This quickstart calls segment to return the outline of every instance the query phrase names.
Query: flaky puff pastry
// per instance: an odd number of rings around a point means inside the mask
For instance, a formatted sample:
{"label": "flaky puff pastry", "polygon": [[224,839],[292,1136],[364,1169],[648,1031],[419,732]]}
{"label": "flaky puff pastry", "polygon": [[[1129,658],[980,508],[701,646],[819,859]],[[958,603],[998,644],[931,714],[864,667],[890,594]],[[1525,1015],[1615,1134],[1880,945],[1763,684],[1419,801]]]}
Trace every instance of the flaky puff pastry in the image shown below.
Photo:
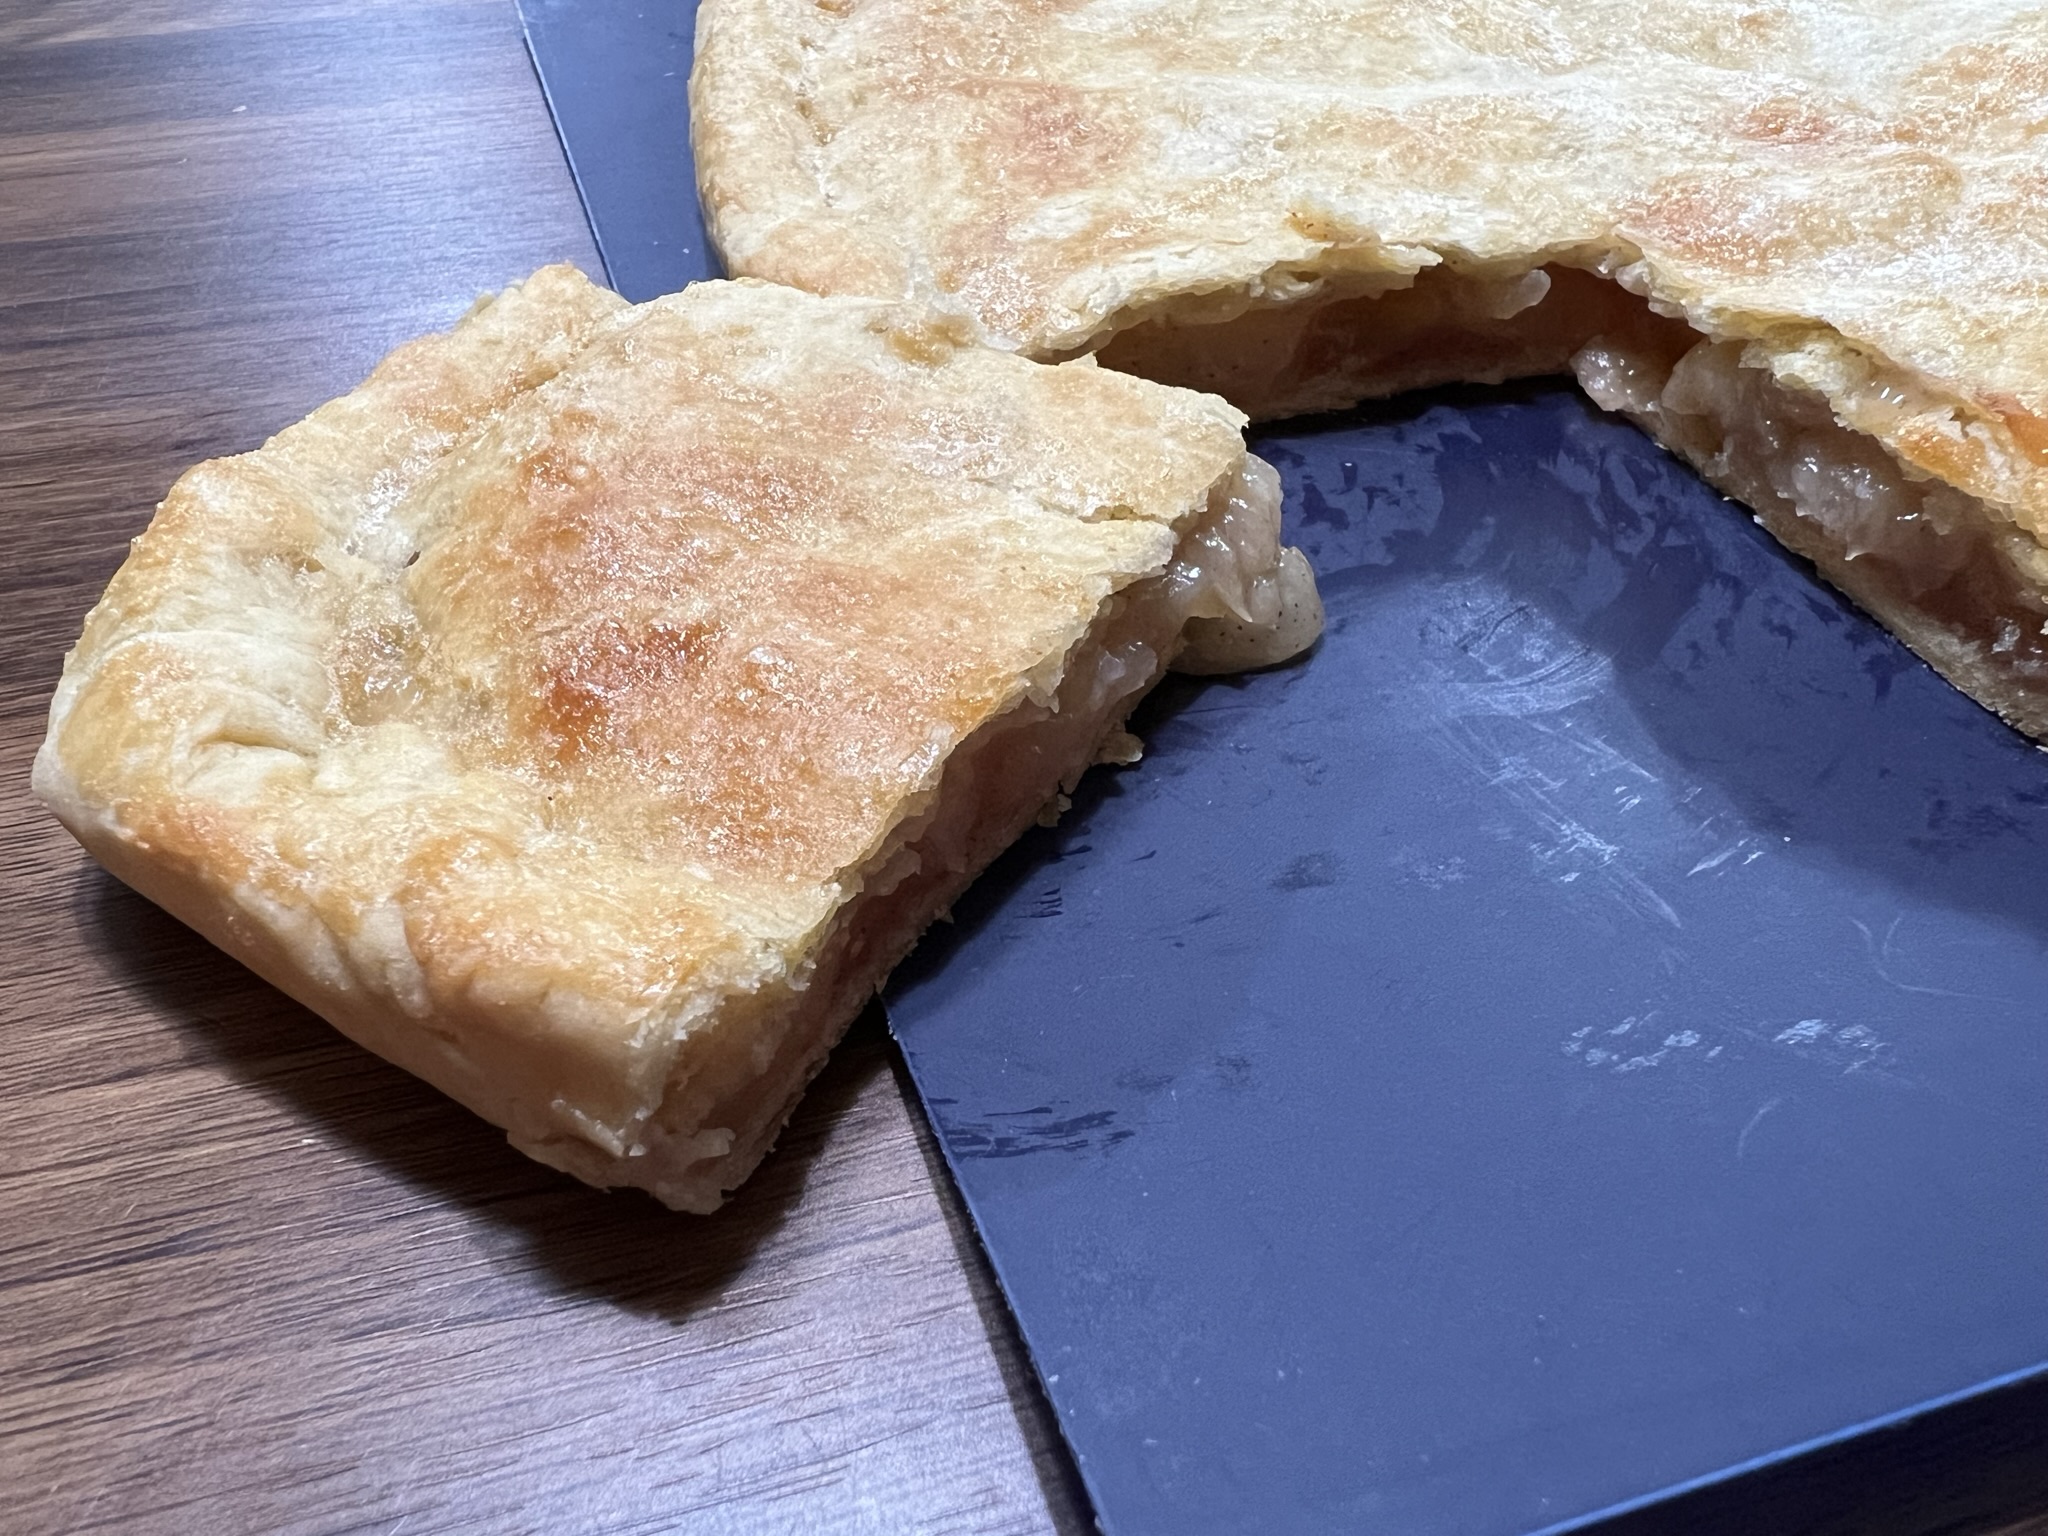
{"label": "flaky puff pastry", "polygon": [[352,1036],[506,1128],[519,1148],[595,1183],[641,1185],[676,1207],[709,1210],[760,1158],[830,1044],[927,921],[1096,754],[1202,610],[1184,558],[1188,541],[1247,552],[1238,592],[1276,568],[1271,507],[1252,539],[1225,540],[1271,475],[1244,455],[1238,415],[1220,401],[1077,365],[1047,367],[969,346],[885,304],[720,282],[633,308],[566,268],[550,268],[472,310],[454,330],[401,347],[363,385],[246,455],[200,465],[178,480],[85,625],[54,700],[35,788],[106,867]]}
{"label": "flaky puff pastry", "polygon": [[[1257,417],[1333,407],[1409,386],[1578,368],[1601,403],[1630,411],[1968,688],[2038,735],[2048,724],[2048,9],[1997,0],[716,0],[700,7],[693,135],[709,222],[730,269],[823,291],[899,295],[969,319],[988,340],[1048,358],[1099,348],[1107,364],[1223,392]],[[1702,337],[1723,350],[1673,372]]]}

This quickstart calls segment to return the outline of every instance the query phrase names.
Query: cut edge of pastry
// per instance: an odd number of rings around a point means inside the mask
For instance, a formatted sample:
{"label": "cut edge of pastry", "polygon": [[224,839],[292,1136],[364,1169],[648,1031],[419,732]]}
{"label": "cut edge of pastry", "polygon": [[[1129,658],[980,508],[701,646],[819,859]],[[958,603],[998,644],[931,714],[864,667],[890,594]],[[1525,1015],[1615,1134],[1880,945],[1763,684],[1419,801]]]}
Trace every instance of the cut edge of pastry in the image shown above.
{"label": "cut edge of pastry", "polygon": [[1106,366],[1224,396],[1257,421],[1334,410],[1423,387],[1572,374],[1599,406],[1628,416],[1696,469],[1956,685],[2029,735],[2048,738],[2048,554],[2033,529],[2026,483],[2037,471],[2009,424],[1987,419],[1862,355],[1833,332],[1807,324],[1724,326],[1651,296],[1643,263],[1577,258],[1531,265],[1441,266],[1253,292],[1241,289],[1196,296],[1117,317],[1095,355]]}

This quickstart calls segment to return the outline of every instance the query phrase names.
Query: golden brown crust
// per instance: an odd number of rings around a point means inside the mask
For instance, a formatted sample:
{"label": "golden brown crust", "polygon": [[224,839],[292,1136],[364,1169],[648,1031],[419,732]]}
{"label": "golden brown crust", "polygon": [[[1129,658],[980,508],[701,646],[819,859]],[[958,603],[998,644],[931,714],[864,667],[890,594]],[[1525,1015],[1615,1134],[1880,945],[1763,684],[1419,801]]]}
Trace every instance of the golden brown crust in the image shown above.
{"label": "golden brown crust", "polygon": [[635,309],[558,267],[481,304],[451,332],[401,347],[360,387],[246,456],[200,465],[177,482],[87,623],[54,700],[36,788],[109,867],[365,1043],[430,1079],[531,1146],[576,1142],[598,1160],[629,1157],[665,1094],[680,1042],[775,988],[800,987],[811,952],[892,828],[922,809],[954,747],[1028,694],[1045,695],[1111,594],[1166,568],[1178,534],[1244,460],[1237,415],[1221,403],[1078,364],[1051,369],[970,347],[882,302],[823,300],[761,284],[707,284]]}
{"label": "golden brown crust", "polygon": [[1531,5],[1502,0],[1043,0],[846,0],[704,0],[693,102],[706,211],[731,269],[823,291],[899,295],[969,316],[997,343],[1063,356],[1149,316],[1299,298],[1323,284],[1394,285],[1437,263],[1483,273],[1557,262],[1607,271],[1712,338],[1744,340],[1788,386],[1818,390],[1850,426],[1877,438],[1914,470],[1955,484],[2042,539],[2048,532],[2048,179],[2038,147],[2048,116],[2048,11],[1990,0],[1672,0],[1653,6],[1587,0]]}

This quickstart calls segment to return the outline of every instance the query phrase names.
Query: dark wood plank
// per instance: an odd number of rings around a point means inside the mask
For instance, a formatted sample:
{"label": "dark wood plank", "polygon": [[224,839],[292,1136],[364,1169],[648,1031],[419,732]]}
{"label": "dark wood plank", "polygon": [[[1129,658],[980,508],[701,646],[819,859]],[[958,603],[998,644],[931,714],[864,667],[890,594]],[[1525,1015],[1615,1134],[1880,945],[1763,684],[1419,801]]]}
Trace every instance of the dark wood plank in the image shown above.
{"label": "dark wood plank", "polygon": [[0,13],[0,937],[0,1528],[15,1530],[316,1531],[770,1529],[1015,1532],[1086,1527],[1068,1471],[970,1237],[946,1197],[887,1040],[871,1018],[835,1060],[767,1169],[720,1218],[677,1218],[638,1196],[600,1196],[519,1157],[486,1125],[344,1041],[92,867],[27,794],[28,767],[64,645],[166,485],[190,461],[244,448],[356,381],[385,349],[548,260],[595,257],[506,0],[271,5],[255,0],[63,0]]}

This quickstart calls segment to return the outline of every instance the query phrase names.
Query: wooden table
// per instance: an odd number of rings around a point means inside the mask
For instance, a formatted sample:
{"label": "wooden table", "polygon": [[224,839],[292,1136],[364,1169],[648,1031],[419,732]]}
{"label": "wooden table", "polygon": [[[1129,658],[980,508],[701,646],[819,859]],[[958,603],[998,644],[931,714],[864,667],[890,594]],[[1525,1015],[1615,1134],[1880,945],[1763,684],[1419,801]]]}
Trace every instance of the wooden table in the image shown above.
{"label": "wooden table", "polygon": [[1085,1503],[884,1033],[871,1016],[836,1057],[764,1170],[717,1219],[675,1217],[636,1195],[599,1196],[518,1156],[485,1124],[351,1045],[91,866],[27,793],[28,770],[64,645],[172,477],[196,459],[242,450],[358,380],[385,350],[548,260],[596,258],[507,0],[17,0],[0,18],[0,985],[0,1529],[16,1531],[776,1530],[1006,1532],[1090,1530]]}
{"label": "wooden table", "polygon": [[498,1132],[337,1035],[90,865],[26,789],[63,648],[167,485],[190,461],[245,449],[359,379],[392,344],[453,321],[476,296],[561,258],[601,270],[508,0],[47,0],[0,12],[0,966],[0,1529],[11,1531],[788,1530],[1018,1532],[1091,1529],[1070,1467],[879,1022],[866,1019],[814,1089],[770,1164],[716,1220],[674,1216],[637,1194],[598,1195],[511,1152]]}

